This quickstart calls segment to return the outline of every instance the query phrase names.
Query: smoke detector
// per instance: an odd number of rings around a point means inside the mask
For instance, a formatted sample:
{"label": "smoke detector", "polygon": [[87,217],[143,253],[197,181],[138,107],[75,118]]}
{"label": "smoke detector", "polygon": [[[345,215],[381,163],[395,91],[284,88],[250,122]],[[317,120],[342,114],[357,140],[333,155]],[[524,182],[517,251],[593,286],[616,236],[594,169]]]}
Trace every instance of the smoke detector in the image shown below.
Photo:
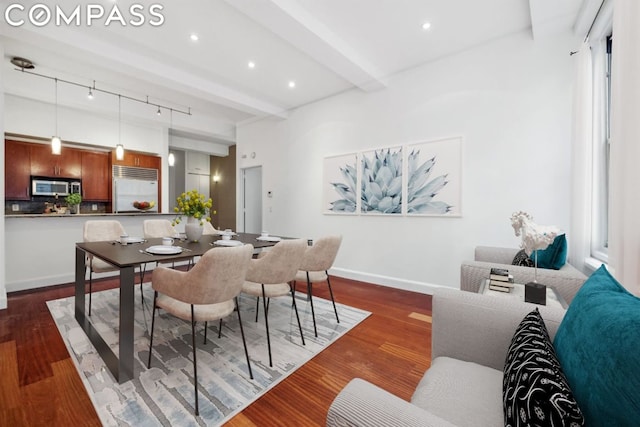
{"label": "smoke detector", "polygon": [[13,57],[10,61],[12,64],[22,69],[34,69],[35,67],[31,60],[19,57]]}

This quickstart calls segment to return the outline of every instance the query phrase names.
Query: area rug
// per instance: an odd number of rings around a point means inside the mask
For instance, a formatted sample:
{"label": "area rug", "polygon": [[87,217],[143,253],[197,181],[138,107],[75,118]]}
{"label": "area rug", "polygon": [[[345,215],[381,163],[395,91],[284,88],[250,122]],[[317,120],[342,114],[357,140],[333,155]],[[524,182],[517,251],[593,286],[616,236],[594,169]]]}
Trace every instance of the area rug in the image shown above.
{"label": "area rug", "polygon": [[[203,344],[204,336],[204,324],[198,323],[196,333],[200,417],[193,416],[194,397],[191,328],[189,324],[159,310],[156,318],[151,368],[145,368],[148,356],[153,292],[149,284],[144,284],[144,303],[137,288],[134,339],[134,379],[123,384],[117,383],[73,316],[74,302],[73,297],[46,302],[103,424],[107,426],[210,426],[224,423],[366,318],[371,313],[338,303],[339,324],[337,323],[331,302],[320,298],[314,298],[318,337],[314,336],[311,309],[305,294],[298,294],[296,298],[305,337],[306,345],[302,345],[290,296],[271,299],[269,309],[269,323],[274,367],[269,367],[262,303],[256,323],[256,298],[245,296],[240,297],[240,308],[254,379],[249,376],[236,312],[224,320],[220,339],[218,336],[218,323],[208,325],[207,344]],[[93,293],[92,301],[92,321],[110,347],[118,349],[118,289]]]}

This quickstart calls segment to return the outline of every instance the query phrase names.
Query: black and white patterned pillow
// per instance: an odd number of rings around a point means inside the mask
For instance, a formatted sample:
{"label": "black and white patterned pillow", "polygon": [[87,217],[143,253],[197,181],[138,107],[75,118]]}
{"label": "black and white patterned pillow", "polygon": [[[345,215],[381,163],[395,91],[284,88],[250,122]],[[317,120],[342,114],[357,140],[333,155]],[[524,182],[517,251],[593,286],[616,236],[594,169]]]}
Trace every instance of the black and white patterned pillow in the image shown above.
{"label": "black and white patterned pillow", "polygon": [[524,318],[516,330],[510,345],[504,369],[503,386],[503,402],[505,422],[505,427],[528,426],[567,426],[576,427],[584,425],[584,418],[562,371],[544,323],[537,308]]}
{"label": "black and white patterned pillow", "polygon": [[526,253],[524,249],[521,249],[515,256],[512,262],[512,266],[513,265],[519,266],[534,267],[534,262]]}

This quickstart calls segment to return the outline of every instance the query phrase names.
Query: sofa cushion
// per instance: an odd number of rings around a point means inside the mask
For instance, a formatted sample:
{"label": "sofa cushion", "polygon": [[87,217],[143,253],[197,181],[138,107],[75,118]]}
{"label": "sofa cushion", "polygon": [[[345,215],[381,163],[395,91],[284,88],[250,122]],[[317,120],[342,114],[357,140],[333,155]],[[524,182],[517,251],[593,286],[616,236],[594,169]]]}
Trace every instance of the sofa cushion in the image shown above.
{"label": "sofa cushion", "polygon": [[524,249],[520,250],[520,252],[519,250],[513,259],[512,264],[513,265],[530,267],[534,267],[534,263],[532,259],[527,255]]}
{"label": "sofa cushion", "polygon": [[571,391],[555,354],[547,329],[537,308],[526,315],[517,328],[508,351],[504,369],[503,390],[504,426],[584,426],[584,419]]}
{"label": "sofa cushion", "polygon": [[626,426],[637,425],[640,418],[640,400],[638,396],[640,386],[640,299],[632,295],[617,282],[603,265],[588,279],[574,298],[558,330],[554,343],[557,355],[589,426]]}
{"label": "sofa cushion", "polygon": [[530,257],[535,263],[535,258],[537,255],[537,266],[541,268],[559,270],[566,262],[568,248],[565,234],[562,234],[555,237],[554,241],[546,249],[542,250],[533,251]]}
{"label": "sofa cushion", "polygon": [[477,364],[446,357],[436,357],[420,382],[413,395],[411,403],[434,414],[458,426],[497,426],[503,423],[501,394],[502,384],[502,373],[498,370]]}

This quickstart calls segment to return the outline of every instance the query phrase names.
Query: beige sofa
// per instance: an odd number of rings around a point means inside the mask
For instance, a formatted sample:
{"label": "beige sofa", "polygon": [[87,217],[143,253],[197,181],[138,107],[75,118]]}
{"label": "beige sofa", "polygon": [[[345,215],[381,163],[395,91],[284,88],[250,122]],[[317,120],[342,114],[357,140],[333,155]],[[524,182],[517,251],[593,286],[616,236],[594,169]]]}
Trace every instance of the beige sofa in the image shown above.
{"label": "beige sofa", "polygon": [[552,340],[564,315],[564,310],[450,289],[437,289],[433,297],[432,363],[417,387],[410,402],[403,400],[364,380],[354,379],[340,392],[331,405],[327,417],[327,426],[471,426],[475,427],[504,425],[502,394],[503,369],[507,353],[513,334],[525,315],[535,308],[539,307]]}
{"label": "beige sofa", "polygon": [[[483,280],[488,278],[491,267],[506,268],[513,275],[516,283],[526,283],[534,280],[534,268],[528,267],[511,265],[514,257],[520,249],[482,246],[478,246],[475,250],[474,261],[466,261],[461,264],[460,277],[461,289],[470,292],[478,292]],[[553,286],[569,305],[577,292],[584,283],[588,277],[567,262],[560,270],[556,270],[537,268],[537,281],[542,284]]]}

